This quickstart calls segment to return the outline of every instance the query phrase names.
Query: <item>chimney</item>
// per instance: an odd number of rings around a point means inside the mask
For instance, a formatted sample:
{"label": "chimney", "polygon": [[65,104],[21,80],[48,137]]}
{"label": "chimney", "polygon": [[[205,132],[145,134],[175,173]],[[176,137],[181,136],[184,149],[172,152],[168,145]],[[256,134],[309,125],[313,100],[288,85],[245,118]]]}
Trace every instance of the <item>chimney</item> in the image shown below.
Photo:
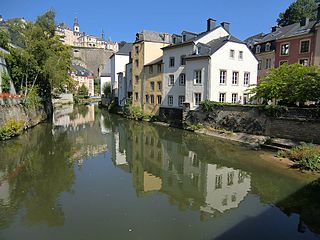
{"label": "chimney", "polygon": [[273,26],[272,28],[272,32],[275,32],[279,29],[281,28],[278,26]]}
{"label": "chimney", "polygon": [[309,23],[309,18],[305,17],[304,18],[300,20],[300,27],[307,26]]}
{"label": "chimney", "polygon": [[215,20],[211,18],[210,17],[207,21],[207,30],[208,32],[214,29],[216,24],[216,20]]}
{"label": "chimney", "polygon": [[226,22],[222,22],[221,25],[228,33],[230,29],[230,23]]}

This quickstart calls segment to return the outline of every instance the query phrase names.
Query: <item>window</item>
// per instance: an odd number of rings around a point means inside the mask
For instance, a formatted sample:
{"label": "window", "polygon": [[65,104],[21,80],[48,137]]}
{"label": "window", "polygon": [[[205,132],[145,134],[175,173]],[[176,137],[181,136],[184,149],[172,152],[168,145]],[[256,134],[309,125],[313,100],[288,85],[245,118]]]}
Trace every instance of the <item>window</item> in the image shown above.
{"label": "window", "polygon": [[266,59],[265,66],[266,69],[270,69],[271,67],[271,59]]}
{"label": "window", "polygon": [[158,87],[158,91],[162,91],[162,82],[157,82]]}
{"label": "window", "polygon": [[158,73],[161,73],[162,69],[162,67],[160,63],[159,65],[158,63],[157,68]]}
{"label": "window", "polygon": [[232,85],[237,85],[238,83],[239,76],[239,72],[233,72],[232,77]]}
{"label": "window", "polygon": [[202,84],[202,71],[200,70],[195,70],[194,73],[194,83],[195,85],[199,85]]}
{"label": "window", "polygon": [[229,172],[231,173],[228,173],[227,179],[229,180],[227,181],[228,183],[227,182],[228,186],[233,185],[234,177],[234,172]]}
{"label": "window", "polygon": [[186,60],[185,57],[187,56],[183,55],[182,55],[180,59],[181,65],[185,65],[186,64]]}
{"label": "window", "polygon": [[288,61],[280,61],[279,64],[280,66],[284,64],[288,64]]}
{"label": "window", "polygon": [[174,67],[175,65],[175,58],[174,57],[170,57],[169,62],[169,67]]}
{"label": "window", "polygon": [[173,37],[172,41],[174,45],[175,43],[176,45],[176,37]]}
{"label": "window", "polygon": [[135,49],[135,53],[138,54],[139,52],[139,46],[136,46]]}
{"label": "window", "polygon": [[232,93],[232,103],[237,103],[238,101],[238,94],[236,93]]}
{"label": "window", "polygon": [[222,175],[216,175],[215,182],[215,189],[221,189],[222,187]]}
{"label": "window", "polygon": [[150,82],[150,86],[152,92],[153,90],[154,92],[155,86],[154,82]]}
{"label": "window", "polygon": [[179,85],[184,86],[185,84],[185,74],[183,73],[181,73],[179,77]]}
{"label": "window", "polygon": [[149,66],[149,74],[153,74],[153,66]]}
{"label": "window", "polygon": [[136,67],[139,67],[139,60],[136,59],[135,62]]}
{"label": "window", "polygon": [[243,60],[243,51],[239,51],[239,58],[238,56],[239,60]]}
{"label": "window", "polygon": [[262,60],[258,60],[258,70],[261,70],[262,68]]}
{"label": "window", "polygon": [[305,41],[301,41],[300,44],[300,53],[307,53],[309,52],[310,40],[303,40]]}
{"label": "window", "polygon": [[162,102],[162,97],[163,96],[159,95],[157,97],[157,104],[159,104],[159,106]]}
{"label": "window", "polygon": [[154,104],[154,95],[150,95],[150,100],[151,104]]}
{"label": "window", "polygon": [[224,103],[226,100],[226,93],[219,93],[219,102]]}
{"label": "window", "polygon": [[173,96],[169,95],[168,98],[168,105],[171,106],[173,105]]}
{"label": "window", "polygon": [[230,56],[229,54],[230,58],[234,58],[235,52],[234,50],[230,50]]}
{"label": "window", "polygon": [[310,65],[309,64],[309,63],[308,59],[300,59],[299,62],[299,64],[306,66]]}
{"label": "window", "polygon": [[289,45],[287,42],[286,44],[282,44],[281,47],[281,55],[288,55],[289,53]]}
{"label": "window", "polygon": [[248,86],[250,83],[250,73],[249,72],[245,72],[244,75],[244,86]]}
{"label": "window", "polygon": [[226,84],[227,75],[227,71],[225,70],[220,70],[220,84]]}
{"label": "window", "polygon": [[186,35],[184,33],[183,38],[183,42],[187,41],[186,40]]}
{"label": "window", "polygon": [[135,93],[135,101],[138,101],[139,99],[139,95],[136,91]]}
{"label": "window", "polygon": [[178,100],[179,102],[179,106],[182,107],[184,102],[185,102],[185,96],[179,96]]}
{"label": "window", "polygon": [[268,43],[265,45],[265,51],[268,52],[270,51],[271,45],[272,44]]}
{"label": "window", "polygon": [[169,79],[168,84],[169,86],[173,86],[174,84],[174,75],[169,75],[169,77],[168,81]]}
{"label": "window", "polygon": [[201,93],[194,93],[194,105],[196,106],[200,105],[201,101]]}
{"label": "window", "polygon": [[138,83],[139,83],[139,76],[137,74],[135,77],[135,82]]}
{"label": "window", "polygon": [[149,103],[149,95],[144,96],[146,97],[146,103]]}
{"label": "window", "polygon": [[256,47],[256,54],[259,54],[261,51],[261,47],[262,46],[258,45]]}

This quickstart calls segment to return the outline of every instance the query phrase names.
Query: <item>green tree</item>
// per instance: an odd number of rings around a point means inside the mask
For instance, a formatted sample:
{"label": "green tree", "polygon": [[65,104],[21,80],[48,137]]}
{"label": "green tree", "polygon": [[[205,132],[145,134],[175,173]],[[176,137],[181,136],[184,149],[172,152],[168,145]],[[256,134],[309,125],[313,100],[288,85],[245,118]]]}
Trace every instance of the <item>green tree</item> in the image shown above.
{"label": "green tree", "polygon": [[315,66],[304,66],[299,64],[295,64],[289,65],[285,64],[278,67],[280,68],[271,69],[269,73],[256,87],[252,89],[251,93],[256,94],[255,98],[263,99],[265,103],[266,102],[274,99],[284,105],[292,105],[298,103],[302,104],[308,101],[314,101],[319,103],[320,99],[320,69]]}
{"label": "green tree", "polygon": [[8,50],[9,48],[9,34],[5,31],[1,29],[0,30],[0,47],[5,49]]}
{"label": "green tree", "polygon": [[94,81],[94,89],[95,95],[100,95],[100,90],[101,86],[100,82],[100,78],[95,78]]}
{"label": "green tree", "polygon": [[311,20],[315,20],[317,16],[317,0],[297,0],[291,4],[284,12],[280,13],[277,22],[279,26],[286,26],[297,22],[306,17],[310,18]]}
{"label": "green tree", "polygon": [[83,84],[81,87],[79,87],[78,91],[78,95],[87,96],[88,96],[88,91],[87,87]]}
{"label": "green tree", "polygon": [[60,42],[59,37],[55,35],[55,13],[50,9],[49,11],[38,17],[35,23],[15,19],[9,22],[7,27],[11,37],[11,39],[17,41],[22,48],[10,48],[10,55],[7,56],[8,67],[15,86],[19,93],[23,94],[27,98],[29,90],[32,93],[33,88],[37,87],[40,96],[46,105],[51,105],[51,96],[53,91],[63,92],[67,87],[72,88],[73,82],[68,73],[71,68],[71,55],[70,48],[64,45]]}

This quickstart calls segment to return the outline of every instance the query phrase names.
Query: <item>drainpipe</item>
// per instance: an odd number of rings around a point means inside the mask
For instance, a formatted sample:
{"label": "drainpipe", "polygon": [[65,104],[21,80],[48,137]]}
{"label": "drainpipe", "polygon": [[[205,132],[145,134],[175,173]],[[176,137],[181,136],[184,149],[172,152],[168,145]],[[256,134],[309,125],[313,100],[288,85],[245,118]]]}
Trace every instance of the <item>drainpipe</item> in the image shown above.
{"label": "drainpipe", "polygon": [[208,65],[208,69],[207,73],[208,71],[207,82],[207,99],[210,100],[212,99],[210,99],[211,95],[211,57],[209,57]]}

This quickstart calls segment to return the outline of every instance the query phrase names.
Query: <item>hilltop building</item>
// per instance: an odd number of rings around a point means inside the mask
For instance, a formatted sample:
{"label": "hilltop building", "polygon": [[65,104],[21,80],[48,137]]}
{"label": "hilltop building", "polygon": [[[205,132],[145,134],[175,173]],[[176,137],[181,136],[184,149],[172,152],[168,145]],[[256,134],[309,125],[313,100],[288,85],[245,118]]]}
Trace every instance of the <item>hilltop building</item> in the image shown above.
{"label": "hilltop building", "polygon": [[76,47],[82,47],[91,48],[106,49],[111,50],[115,52],[118,51],[119,46],[117,45],[119,44],[110,40],[105,40],[104,34],[103,30],[101,36],[101,37],[86,34],[85,32],[80,32],[80,28],[78,20],[78,18],[75,18],[74,22],[73,27],[72,29],[68,27],[65,23],[60,23],[56,28],[56,33],[61,37],[60,39],[63,44]]}

